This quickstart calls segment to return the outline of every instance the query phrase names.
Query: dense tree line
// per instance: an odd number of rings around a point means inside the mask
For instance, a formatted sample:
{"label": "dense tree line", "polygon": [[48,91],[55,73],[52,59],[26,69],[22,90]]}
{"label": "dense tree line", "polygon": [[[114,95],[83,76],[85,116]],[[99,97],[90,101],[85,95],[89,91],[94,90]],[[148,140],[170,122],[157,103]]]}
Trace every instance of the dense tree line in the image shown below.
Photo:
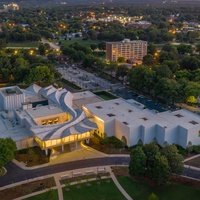
{"label": "dense tree line", "polygon": [[[191,46],[187,45],[181,45],[176,48],[176,47],[169,45],[165,45],[162,49],[159,56],[157,62],[154,57],[154,56],[150,54],[144,58],[144,66],[140,66],[136,67],[129,71],[128,75],[130,84],[131,87],[139,92],[143,92],[150,95],[154,98],[159,98],[171,104],[178,102],[188,101],[190,96],[194,96],[196,99],[200,94],[200,55],[193,55]],[[195,103],[196,101],[192,102]]]}
{"label": "dense tree line", "polygon": [[[43,57],[32,54],[33,50],[25,51],[14,50],[14,52],[7,52],[1,51],[0,54],[0,73],[2,76],[2,80],[7,82],[14,83],[19,83],[30,84],[33,82],[43,83],[48,84],[53,82],[56,74],[52,66],[51,62],[44,58]],[[32,51],[31,53],[30,55],[30,51]]]}
{"label": "dense tree line", "polygon": [[154,143],[150,143],[143,146],[139,146],[135,148],[131,151],[131,158],[129,166],[129,173],[134,176],[139,177],[147,177],[152,180],[154,181],[159,185],[167,183],[170,177],[173,173],[178,174],[182,173],[183,167],[183,157],[179,154],[178,150],[175,145],[168,145],[162,148],[159,147],[159,146]]}

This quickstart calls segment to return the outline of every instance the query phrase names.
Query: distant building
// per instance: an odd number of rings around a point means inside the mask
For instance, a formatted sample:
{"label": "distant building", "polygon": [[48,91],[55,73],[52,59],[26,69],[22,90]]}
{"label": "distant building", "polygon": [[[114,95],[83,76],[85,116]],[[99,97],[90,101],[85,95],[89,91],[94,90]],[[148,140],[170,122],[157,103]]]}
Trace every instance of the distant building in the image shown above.
{"label": "distant building", "polygon": [[135,63],[141,63],[143,59],[144,56],[147,55],[147,43],[146,41],[136,40],[132,41],[128,39],[125,39],[125,40],[118,42],[107,42],[106,45],[106,59],[110,61],[114,61],[114,62],[118,61],[118,58],[122,57],[124,58],[126,62]]}
{"label": "distant building", "polygon": [[13,3],[8,4],[4,5],[3,5],[5,10],[13,10],[14,11],[19,10],[19,5],[18,4],[13,2]]}
{"label": "distant building", "polygon": [[129,27],[140,29],[145,29],[149,28],[152,24],[151,22],[145,21],[139,21],[137,22],[129,23],[128,26]]}

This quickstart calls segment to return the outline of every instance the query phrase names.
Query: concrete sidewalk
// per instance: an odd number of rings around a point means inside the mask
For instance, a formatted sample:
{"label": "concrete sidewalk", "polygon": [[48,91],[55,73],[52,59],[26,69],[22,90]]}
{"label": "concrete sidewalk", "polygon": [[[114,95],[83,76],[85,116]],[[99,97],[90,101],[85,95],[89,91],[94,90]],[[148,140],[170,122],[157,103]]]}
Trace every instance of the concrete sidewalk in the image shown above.
{"label": "concrete sidewalk", "polygon": [[133,200],[132,197],[129,196],[129,195],[120,184],[112,171],[112,170],[109,166],[109,171],[112,179],[114,183],[118,189],[123,195],[127,200]]}

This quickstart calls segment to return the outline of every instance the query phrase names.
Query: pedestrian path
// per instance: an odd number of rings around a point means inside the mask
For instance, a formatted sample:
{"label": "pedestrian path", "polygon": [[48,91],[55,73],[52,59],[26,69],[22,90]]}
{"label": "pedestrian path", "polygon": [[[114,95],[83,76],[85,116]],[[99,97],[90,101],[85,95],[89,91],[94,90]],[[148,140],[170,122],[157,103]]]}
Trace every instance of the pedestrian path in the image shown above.
{"label": "pedestrian path", "polygon": [[62,187],[60,183],[60,175],[59,174],[55,174],[54,176],[55,182],[57,187],[58,195],[59,200],[64,200],[63,197]]}
{"label": "pedestrian path", "polygon": [[112,170],[109,166],[109,171],[112,179],[114,183],[119,190],[124,196],[127,200],[133,200],[132,197],[129,196],[129,195],[120,184],[117,179],[113,172],[112,171]]}

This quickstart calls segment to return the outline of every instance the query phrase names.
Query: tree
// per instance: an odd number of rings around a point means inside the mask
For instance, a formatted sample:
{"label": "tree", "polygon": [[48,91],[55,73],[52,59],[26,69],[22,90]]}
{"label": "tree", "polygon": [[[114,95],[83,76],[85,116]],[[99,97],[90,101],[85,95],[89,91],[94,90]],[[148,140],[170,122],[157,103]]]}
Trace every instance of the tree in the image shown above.
{"label": "tree", "polygon": [[155,92],[156,96],[162,98],[166,103],[173,104],[175,102],[176,102],[178,95],[179,86],[177,82],[175,80],[167,78],[161,78],[157,83],[155,87]]}
{"label": "tree", "polygon": [[192,46],[191,45],[181,44],[177,47],[177,49],[179,54],[191,54],[193,50],[192,51]]}
{"label": "tree", "polygon": [[10,138],[0,138],[0,168],[4,166],[15,157],[16,145],[14,141]]}
{"label": "tree", "polygon": [[51,83],[54,79],[54,75],[53,73],[48,66],[37,66],[31,69],[29,74],[27,75],[26,80],[27,83],[38,82]]}
{"label": "tree", "polygon": [[120,63],[125,63],[125,58],[124,57],[120,57],[116,60]]}
{"label": "tree", "polygon": [[170,169],[170,172],[173,173],[180,174],[183,170],[183,159],[182,155],[180,155],[176,146],[174,145],[169,145],[165,146],[162,150],[162,154],[167,158]]}
{"label": "tree", "polygon": [[199,57],[193,56],[186,56],[182,59],[181,66],[183,69],[191,70],[195,70],[199,68],[200,68],[200,59],[197,58]]}
{"label": "tree", "polygon": [[168,78],[172,78],[172,73],[168,66],[163,64],[160,66],[161,65],[153,67],[154,71],[155,70],[157,78],[164,78],[164,77]]}
{"label": "tree", "polygon": [[148,198],[148,200],[159,200],[159,199],[155,193],[151,193]]}
{"label": "tree", "polygon": [[200,52],[200,44],[199,42],[196,46],[196,50],[199,54]]}
{"label": "tree", "polygon": [[98,45],[96,44],[91,44],[90,46],[93,51],[96,49],[97,49]]}
{"label": "tree", "polygon": [[131,175],[138,176],[144,176],[145,174],[146,161],[147,159],[145,154],[142,148],[142,147],[139,146],[137,147],[131,151],[131,153],[130,158],[131,158],[129,166],[129,171]]}
{"label": "tree", "polygon": [[147,55],[143,57],[143,64],[146,65],[150,66],[154,64],[154,58],[151,54],[147,54]]}
{"label": "tree", "polygon": [[190,97],[187,97],[186,101],[188,102],[186,103],[195,104],[199,101],[196,100],[198,99],[193,96],[188,96]]}
{"label": "tree", "polygon": [[2,39],[0,39],[0,50],[4,48],[6,45],[6,41]]}
{"label": "tree", "polygon": [[139,67],[134,68],[129,71],[128,75],[128,79],[130,83],[130,86],[135,89],[139,91],[142,91],[147,92],[151,94],[153,89],[155,85],[155,70],[154,72],[151,68],[143,66],[139,66]]}
{"label": "tree", "polygon": [[193,96],[197,98],[200,94],[200,83],[199,82],[195,82],[189,81],[185,89],[185,93],[186,97]]}
{"label": "tree", "polygon": [[155,156],[155,157],[153,165],[152,172],[151,176],[152,178],[158,185],[165,184],[169,178],[170,174],[170,169],[167,158],[159,153],[158,152]]}
{"label": "tree", "polygon": [[143,148],[144,152],[146,156],[146,175],[152,178],[155,165],[156,165],[155,160],[156,155],[159,154],[159,149],[158,145],[154,143],[149,143],[151,144],[146,144]]}
{"label": "tree", "polygon": [[157,50],[156,45],[155,45],[151,43],[148,45],[148,54],[154,55],[155,54]]}
{"label": "tree", "polygon": [[45,45],[41,43],[40,43],[38,47],[38,51],[40,55],[45,55],[45,49],[46,51],[45,46]]}

